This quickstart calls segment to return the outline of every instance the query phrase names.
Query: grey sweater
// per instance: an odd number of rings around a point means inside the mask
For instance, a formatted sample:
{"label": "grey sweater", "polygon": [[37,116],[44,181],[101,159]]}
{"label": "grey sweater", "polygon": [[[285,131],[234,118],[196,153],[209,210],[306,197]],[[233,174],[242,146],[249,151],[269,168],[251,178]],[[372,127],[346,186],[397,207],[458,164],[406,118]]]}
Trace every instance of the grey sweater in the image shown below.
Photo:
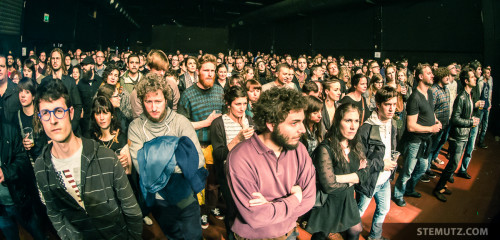
{"label": "grey sweater", "polygon": [[[195,145],[199,156],[199,163],[198,168],[204,167],[205,161],[204,156],[194,128],[189,120],[181,114],[179,114],[167,107],[166,110],[166,116],[162,122],[152,122],[143,113],[129,125],[128,136],[130,143],[130,152],[135,169],[140,169],[137,160],[137,152],[142,148],[144,143],[160,136],[174,136],[178,137],[185,136],[189,137]],[[181,173],[180,167],[176,166],[175,171],[177,173]]]}

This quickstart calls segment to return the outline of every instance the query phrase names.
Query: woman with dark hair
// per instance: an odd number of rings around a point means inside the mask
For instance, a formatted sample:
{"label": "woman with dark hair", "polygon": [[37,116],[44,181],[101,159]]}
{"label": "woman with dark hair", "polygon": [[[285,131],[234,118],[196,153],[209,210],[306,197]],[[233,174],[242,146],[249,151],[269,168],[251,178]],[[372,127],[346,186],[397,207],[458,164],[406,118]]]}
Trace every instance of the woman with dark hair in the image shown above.
{"label": "woman with dark hair", "polygon": [[354,198],[354,184],[365,181],[367,177],[366,166],[367,162],[364,156],[362,146],[357,131],[360,125],[360,110],[353,104],[347,103],[340,106],[336,111],[333,124],[325,137],[325,139],[317,148],[313,156],[313,163],[316,168],[318,183],[319,181],[318,191],[322,191],[328,195],[324,204],[320,207],[312,209],[307,225],[306,230],[314,235],[310,239],[325,239],[331,233],[341,233],[343,239],[358,239],[359,235],[362,230],[361,221],[356,201]]}
{"label": "woman with dark hair", "polygon": [[70,74],[71,72],[71,77],[74,79],[76,84],[78,84],[82,77],[82,70],[80,65],[79,64],[77,65],[72,68]]}
{"label": "woman with dark hair", "polygon": [[[228,236],[232,236],[231,230],[231,226],[236,215],[235,208],[226,179],[225,168],[224,168],[228,153],[239,143],[248,139],[253,135],[254,131],[252,126],[253,122],[250,118],[245,115],[245,111],[247,107],[248,98],[246,90],[244,88],[237,86],[233,86],[225,94],[224,98],[227,108],[227,112],[213,121],[210,128],[211,132],[211,141],[213,148],[214,168],[217,183],[220,185],[220,189],[226,204],[226,217],[224,221],[225,223]],[[217,214],[213,208],[211,213]]]}
{"label": "woman with dark hair", "polygon": [[219,64],[216,68],[216,79],[215,84],[217,84],[221,86],[224,90],[225,93],[229,88],[229,85],[227,79],[227,73],[228,73],[226,65],[222,64]]}
{"label": "woman with dark hair", "polygon": [[114,86],[118,89],[120,98],[120,109],[123,114],[127,119],[129,121],[133,120],[131,104],[130,103],[130,94],[128,91],[124,91],[120,84],[120,74],[119,69],[115,66],[111,64],[111,65],[107,66],[103,73],[103,81],[102,85],[108,84],[109,85]]}
{"label": "woman with dark hair", "polygon": [[68,74],[72,74],[73,72],[72,68],[74,67],[71,64],[71,56],[67,55],[65,55],[64,60],[66,67],[66,71],[67,69]]}
{"label": "woman with dark hair", "polygon": [[105,84],[100,86],[98,90],[96,95],[97,97],[102,96],[103,96],[109,100],[112,104],[115,109],[114,112],[118,122],[123,132],[127,132],[129,123],[130,123],[126,117],[124,115],[121,110],[121,97],[119,94],[119,90],[115,86],[107,84]]}
{"label": "woman with dark hair", "polygon": [[305,117],[303,121],[306,131],[306,133],[301,137],[301,141],[306,147],[310,156],[322,140],[323,138],[322,132],[324,134],[322,122],[321,124],[322,116],[323,102],[319,99],[313,96],[306,97],[307,102],[307,106],[304,112]]}
{"label": "woman with dark hair", "polygon": [[363,96],[367,89],[367,77],[361,74],[357,74],[352,77],[351,84],[349,91],[348,89],[348,93],[340,100],[340,104],[351,103],[358,107],[361,111],[360,118],[360,122],[361,124],[370,116],[371,112],[369,108],[368,109],[368,104],[364,96]]}
{"label": "woman with dark hair", "polygon": [[254,70],[253,68],[249,66],[245,66],[243,69],[242,74],[242,79],[243,77],[242,81],[245,82],[249,80],[255,79],[254,78]]}
{"label": "woman with dark hair", "polygon": [[115,108],[109,99],[103,96],[97,96],[93,102],[91,116],[91,136],[98,142],[117,153],[119,160],[127,174],[130,174],[132,169],[130,153],[128,150],[127,137],[127,133],[121,129],[117,118],[115,115]]}
{"label": "woman with dark hair", "polygon": [[324,137],[324,136],[333,123],[335,113],[338,106],[338,102],[341,97],[341,86],[340,80],[336,79],[331,80],[323,81],[323,86],[325,99],[323,108],[322,113],[322,124],[323,126],[321,136]]}
{"label": "woman with dark hair", "polygon": [[16,57],[15,60],[15,65],[16,71],[20,72],[22,75],[23,69],[23,65],[21,59],[18,57]]}
{"label": "woman with dark hair", "polygon": [[35,63],[29,59],[27,59],[24,61],[23,70],[23,76],[35,82],[36,82],[36,76]]}
{"label": "woman with dark hair", "polygon": [[255,75],[254,79],[260,82],[261,85],[263,85],[269,82],[273,81],[273,78],[270,70],[266,68],[266,65],[264,61],[260,59],[258,61],[257,59],[256,67],[255,72],[254,70]]}
{"label": "woman with dark hair", "polygon": [[[93,101],[91,116],[91,137],[99,143],[115,152],[121,164],[124,169],[130,183],[135,196],[144,214],[144,199],[139,188],[139,176],[137,171],[132,164],[131,157],[128,144],[127,131],[120,128],[120,124],[116,115],[116,109],[110,100],[103,96],[97,96]],[[145,216],[143,221],[148,225],[152,225],[152,221],[149,217]]]}

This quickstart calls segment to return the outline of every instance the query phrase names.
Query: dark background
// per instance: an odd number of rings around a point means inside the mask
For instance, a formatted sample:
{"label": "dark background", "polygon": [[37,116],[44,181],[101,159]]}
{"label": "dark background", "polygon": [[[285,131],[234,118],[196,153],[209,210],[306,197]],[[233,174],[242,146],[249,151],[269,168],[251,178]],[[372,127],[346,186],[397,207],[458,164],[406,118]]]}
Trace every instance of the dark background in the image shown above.
{"label": "dark background", "polygon": [[[146,51],[152,48],[160,48],[167,52],[173,52],[178,49],[185,53],[197,53],[199,49],[213,53],[236,49],[246,51],[296,55],[304,53],[311,55],[319,53],[336,56],[344,55],[349,59],[356,57],[374,58],[374,52],[381,52],[381,57],[398,60],[404,57],[408,58],[411,66],[421,62],[438,62],[443,66],[452,61],[464,63],[477,59],[487,66],[492,65],[494,79],[500,78],[496,70],[500,64],[500,0],[403,0],[399,1],[387,0],[269,0],[255,0],[253,5],[243,0],[145,0],[141,1],[119,0],[102,0],[0,0],[0,53],[12,52],[19,57],[23,46],[28,50],[47,51],[58,45],[64,50],[80,48],[87,50],[111,48],[138,50]],[[43,22],[43,13],[50,13],[50,23]],[[116,1],[122,5],[115,6]]]}

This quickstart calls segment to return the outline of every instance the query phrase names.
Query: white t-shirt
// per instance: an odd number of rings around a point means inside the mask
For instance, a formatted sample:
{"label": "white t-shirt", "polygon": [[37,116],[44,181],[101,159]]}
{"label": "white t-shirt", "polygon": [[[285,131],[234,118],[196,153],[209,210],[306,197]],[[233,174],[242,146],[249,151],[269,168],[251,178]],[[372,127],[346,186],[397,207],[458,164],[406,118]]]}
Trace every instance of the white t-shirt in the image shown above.
{"label": "white t-shirt", "polygon": [[[392,140],[391,134],[392,128],[392,124],[391,119],[384,124],[379,126],[380,132],[380,136],[382,141],[385,146],[384,160],[392,157],[391,154],[391,138]],[[391,171],[384,171],[379,174],[376,185],[379,185],[384,183],[389,179],[391,175]]]}
{"label": "white t-shirt", "polygon": [[51,154],[51,159],[55,169],[58,179],[64,187],[67,192],[73,197],[82,208],[85,208],[82,200],[80,195],[81,183],[81,158],[83,147],[81,144],[79,148],[71,157],[64,159],[59,159]]}

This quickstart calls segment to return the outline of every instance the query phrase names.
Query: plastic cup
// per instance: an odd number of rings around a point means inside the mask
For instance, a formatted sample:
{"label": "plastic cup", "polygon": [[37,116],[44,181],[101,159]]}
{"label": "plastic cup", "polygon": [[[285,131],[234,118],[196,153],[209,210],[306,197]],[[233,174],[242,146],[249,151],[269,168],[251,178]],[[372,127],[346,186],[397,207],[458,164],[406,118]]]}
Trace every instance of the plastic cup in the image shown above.
{"label": "plastic cup", "polygon": [[23,128],[23,130],[24,133],[23,138],[27,138],[26,137],[31,141],[31,147],[33,147],[35,145],[33,135],[33,129],[31,127],[27,127]]}
{"label": "plastic cup", "polygon": [[121,155],[121,152],[123,148],[120,148],[116,150],[115,153],[118,157],[119,156]]}
{"label": "plastic cup", "polygon": [[391,157],[392,161],[397,161],[400,155],[400,152],[393,150],[391,152]]}

